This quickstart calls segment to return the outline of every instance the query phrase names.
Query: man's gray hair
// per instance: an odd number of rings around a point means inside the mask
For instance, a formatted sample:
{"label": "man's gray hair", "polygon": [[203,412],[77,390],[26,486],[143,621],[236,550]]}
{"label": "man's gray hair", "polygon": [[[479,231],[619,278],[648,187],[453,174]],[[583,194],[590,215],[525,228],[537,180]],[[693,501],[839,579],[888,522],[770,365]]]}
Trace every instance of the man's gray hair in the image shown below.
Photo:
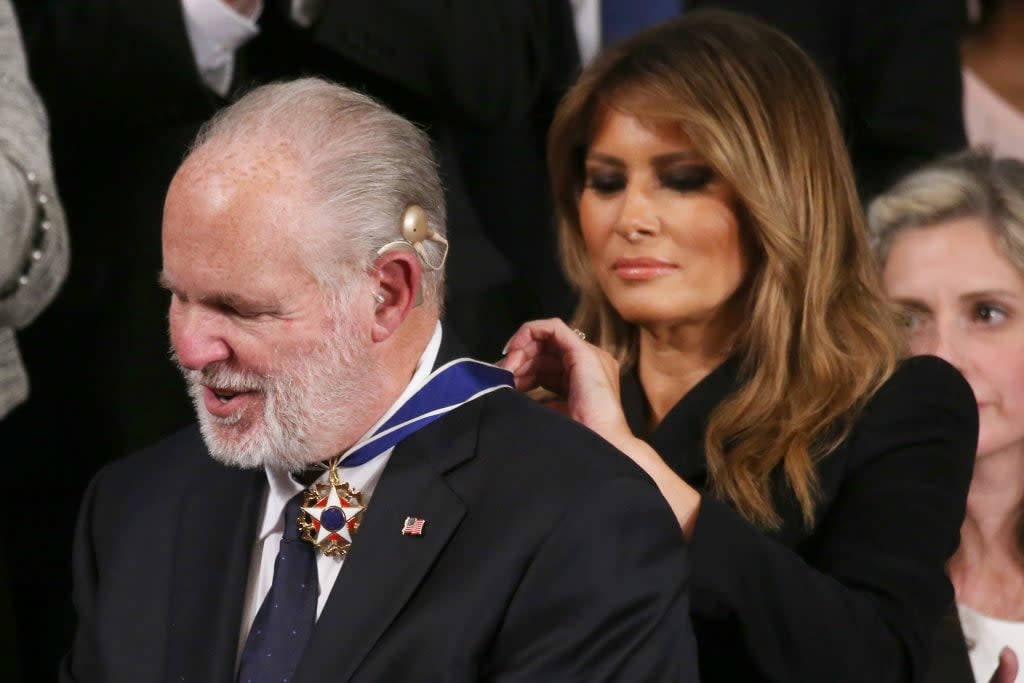
{"label": "man's gray hair", "polygon": [[902,231],[909,228],[925,228],[949,221],[964,218],[980,218],[993,233],[1002,252],[1017,270],[1024,273],[1024,162],[1011,158],[995,158],[989,150],[978,147],[933,162],[912,173],[870,203],[868,215],[872,243],[881,263],[885,264],[893,239]]}
{"label": "man's gray hair", "polygon": [[[306,246],[308,268],[328,292],[337,293],[353,268],[369,273],[380,247],[401,238],[401,218],[406,207],[414,203],[424,208],[430,228],[443,237],[447,231],[443,191],[429,138],[420,128],[367,96],[317,77],[259,86],[205,123],[192,147],[193,152],[211,143],[284,143],[308,171],[311,192],[325,226]],[[424,300],[442,306],[444,272],[424,269],[422,284]],[[428,240],[425,245],[430,263],[441,262],[441,245]]]}

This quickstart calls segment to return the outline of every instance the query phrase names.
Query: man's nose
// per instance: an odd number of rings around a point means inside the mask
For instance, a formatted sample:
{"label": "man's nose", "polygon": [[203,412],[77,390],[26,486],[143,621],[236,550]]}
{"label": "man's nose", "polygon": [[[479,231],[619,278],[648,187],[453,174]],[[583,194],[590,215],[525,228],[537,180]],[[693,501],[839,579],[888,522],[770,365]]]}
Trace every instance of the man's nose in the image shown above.
{"label": "man's nose", "polygon": [[173,301],[169,315],[170,333],[172,347],[179,361],[184,368],[192,370],[201,370],[210,363],[227,360],[232,353],[223,332],[223,325],[216,312],[205,310],[201,306],[190,304],[183,304]]}

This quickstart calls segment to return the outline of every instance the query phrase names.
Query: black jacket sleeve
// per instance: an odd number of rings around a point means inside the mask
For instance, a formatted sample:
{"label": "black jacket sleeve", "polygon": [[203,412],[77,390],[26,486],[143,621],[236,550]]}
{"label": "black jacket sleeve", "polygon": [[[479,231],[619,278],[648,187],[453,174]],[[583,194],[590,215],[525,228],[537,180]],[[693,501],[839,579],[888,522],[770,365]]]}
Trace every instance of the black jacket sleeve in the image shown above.
{"label": "black jacket sleeve", "polygon": [[869,405],[849,439],[850,453],[837,496],[824,511],[802,553],[752,527],[727,505],[704,498],[691,544],[693,611],[712,622],[726,623],[741,634],[746,651],[765,680],[807,683],[823,681],[890,683],[917,680],[924,674],[926,649],[940,616],[953,600],[944,565],[957,546],[976,446],[977,412],[971,389],[956,371],[939,359],[925,357],[908,360]]}
{"label": "black jacket sleeve", "polygon": [[903,175],[941,155],[958,151],[966,145],[963,118],[959,47],[963,10],[962,3],[946,0],[858,0],[844,5],[848,15],[840,18],[846,28],[844,58],[839,67],[852,158],[863,196],[868,199],[884,190]]}
{"label": "black jacket sleeve", "polygon": [[548,81],[551,69],[551,44],[567,36],[552,34],[563,29],[558,10],[563,3],[546,0],[414,2],[327,0],[313,28],[313,41],[387,80],[402,86],[450,117],[487,128],[528,114]]}
{"label": "black jacket sleeve", "polygon": [[188,41],[180,0],[61,0],[57,1],[15,0],[23,30],[32,73],[54,120],[54,129],[73,127],[86,135],[95,124],[148,128],[208,117],[222,101],[203,85]]}
{"label": "black jacket sleeve", "polygon": [[678,539],[678,525],[658,492],[647,480],[618,478],[589,490],[568,505],[569,512],[559,521],[530,566],[509,607],[490,669],[483,678],[504,683],[542,681],[612,682],[637,681],[694,683],[698,682],[696,646],[689,617],[687,560],[681,543],[665,543],[666,539]]}

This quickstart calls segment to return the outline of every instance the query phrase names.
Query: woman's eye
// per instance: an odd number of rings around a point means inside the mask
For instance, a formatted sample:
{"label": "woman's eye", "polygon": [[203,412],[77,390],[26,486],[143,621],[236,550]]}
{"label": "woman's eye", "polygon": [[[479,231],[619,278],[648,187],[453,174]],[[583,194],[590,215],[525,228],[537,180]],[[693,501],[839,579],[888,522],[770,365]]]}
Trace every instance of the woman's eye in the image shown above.
{"label": "woman's eye", "polygon": [[684,169],[678,169],[664,172],[660,178],[662,184],[666,187],[679,192],[688,192],[702,189],[709,184],[714,177],[714,172],[710,167],[704,166],[688,167]]}
{"label": "woman's eye", "polygon": [[921,328],[925,320],[925,316],[921,311],[909,309],[904,309],[899,311],[899,319],[903,326],[911,333]]}
{"label": "woman's eye", "polygon": [[585,187],[593,191],[598,194],[612,194],[620,191],[624,189],[626,184],[625,178],[618,174],[597,173],[587,174],[585,181]]}
{"label": "woman's eye", "polygon": [[992,304],[980,303],[975,306],[974,313],[974,317],[979,321],[987,325],[993,325],[1003,322],[1007,316],[1006,311],[1000,307]]}

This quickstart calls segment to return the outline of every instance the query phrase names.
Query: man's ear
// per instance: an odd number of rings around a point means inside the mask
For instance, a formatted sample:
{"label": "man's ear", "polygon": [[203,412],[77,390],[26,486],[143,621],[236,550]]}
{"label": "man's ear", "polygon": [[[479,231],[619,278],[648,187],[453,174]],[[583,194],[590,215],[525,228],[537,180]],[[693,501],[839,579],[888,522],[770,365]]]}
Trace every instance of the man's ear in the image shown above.
{"label": "man's ear", "polygon": [[384,341],[399,327],[419,301],[422,276],[421,265],[417,256],[411,249],[395,248],[386,251],[379,256],[375,264],[375,280],[374,287],[375,311],[372,336],[374,342]]}

